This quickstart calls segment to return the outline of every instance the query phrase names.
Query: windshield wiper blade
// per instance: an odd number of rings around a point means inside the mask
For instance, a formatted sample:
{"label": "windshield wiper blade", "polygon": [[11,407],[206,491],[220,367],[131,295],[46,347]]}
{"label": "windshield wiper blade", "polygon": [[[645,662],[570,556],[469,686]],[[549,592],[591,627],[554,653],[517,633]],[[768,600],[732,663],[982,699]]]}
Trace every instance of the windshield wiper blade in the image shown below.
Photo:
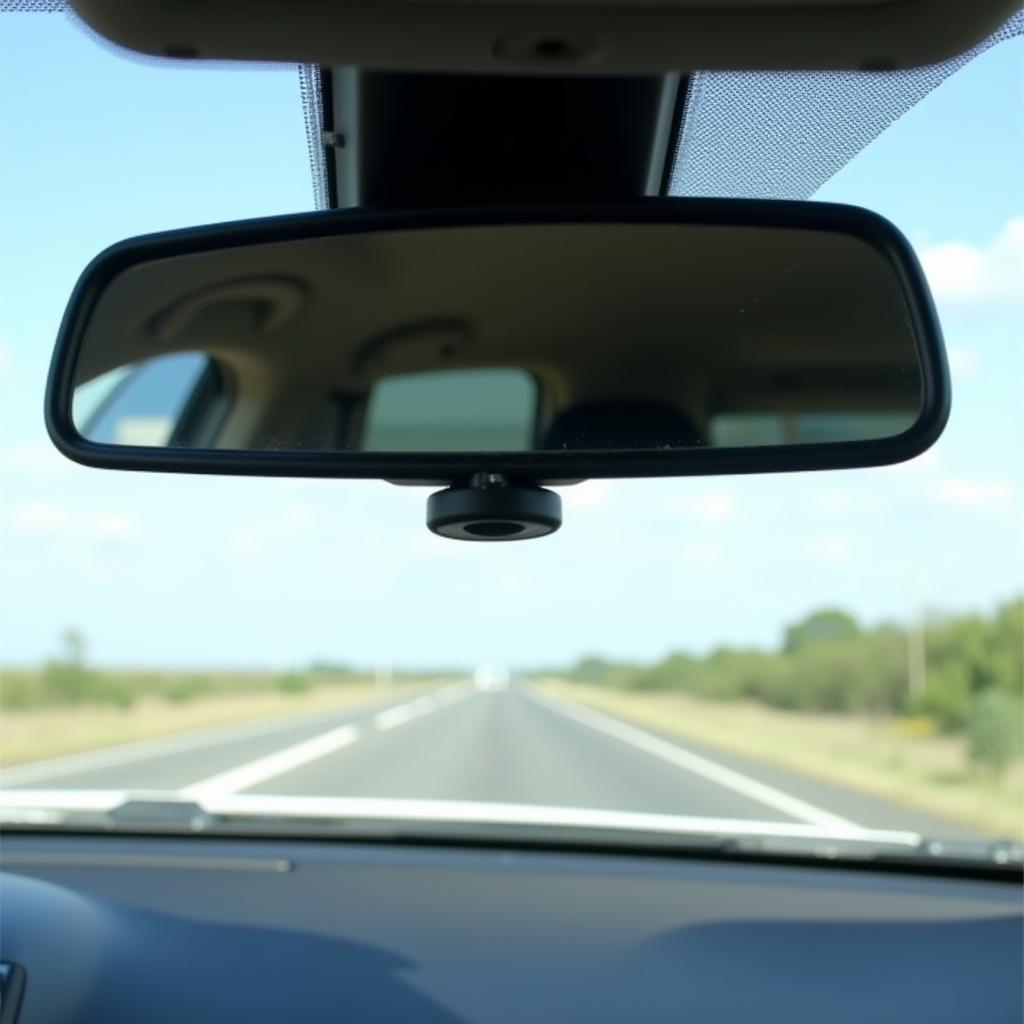
{"label": "windshield wiper blade", "polygon": [[913,845],[862,838],[750,836],[737,836],[729,840],[728,847],[737,852],[773,854],[785,856],[802,855],[825,859],[844,859],[869,861],[879,863],[888,861],[905,863],[909,861],[979,865],[988,864],[997,867],[1020,867],[1024,862],[1024,846],[1011,840],[941,840],[922,838]]}
{"label": "windshield wiper blade", "polygon": [[159,829],[165,828],[201,831],[216,820],[216,816],[196,802],[170,793],[126,794],[120,791],[92,790],[65,790],[57,791],[24,789],[20,790],[0,790],[0,824],[69,828],[130,829],[136,827]]}
{"label": "windshield wiper blade", "polygon": [[1008,839],[990,840],[943,840],[925,838],[915,852],[918,856],[943,860],[964,861],[990,861],[995,864],[1012,866],[1024,864],[1024,845],[1017,841]]}
{"label": "windshield wiper blade", "polygon": [[170,798],[131,797],[105,814],[106,818],[115,826],[130,828],[134,825],[145,827],[185,827],[192,831],[201,831],[214,823],[217,819],[195,801]]}

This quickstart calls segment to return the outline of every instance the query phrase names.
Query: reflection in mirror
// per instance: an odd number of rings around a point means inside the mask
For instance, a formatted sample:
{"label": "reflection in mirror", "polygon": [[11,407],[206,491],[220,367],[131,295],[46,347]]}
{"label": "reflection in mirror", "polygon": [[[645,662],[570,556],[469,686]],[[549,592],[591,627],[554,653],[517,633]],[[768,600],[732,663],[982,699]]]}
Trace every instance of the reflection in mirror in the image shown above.
{"label": "reflection in mirror", "polygon": [[180,429],[190,402],[200,389],[205,373],[215,373],[215,365],[208,355],[194,352],[184,352],[155,358],[109,371],[75,389],[73,414],[84,435],[95,442],[117,445],[166,446],[182,443]]}
{"label": "reflection in mirror", "polygon": [[537,384],[530,374],[514,367],[425,372],[385,377],[374,385],[370,393],[362,448],[367,451],[386,452],[444,451],[455,452],[466,450],[529,451],[533,445],[533,432],[537,403]]}
{"label": "reflection in mirror", "polygon": [[73,422],[82,437],[104,444],[270,451],[474,452],[587,451],[793,445],[890,437],[910,429],[922,409],[922,384],[917,341],[897,277],[881,253],[857,237],[804,229],[653,223],[451,227],[377,232],[264,243],[160,259],[124,270],[100,297],[83,339],[74,372]]}

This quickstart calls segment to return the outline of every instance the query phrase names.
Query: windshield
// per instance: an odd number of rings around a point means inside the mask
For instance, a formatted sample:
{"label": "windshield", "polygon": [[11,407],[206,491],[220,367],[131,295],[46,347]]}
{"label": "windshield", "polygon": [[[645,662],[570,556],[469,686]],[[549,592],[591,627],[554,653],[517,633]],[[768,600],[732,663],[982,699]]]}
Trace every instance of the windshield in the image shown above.
{"label": "windshield", "polygon": [[[1024,474],[1022,257],[1024,253],[1024,62],[1020,37],[996,44],[956,71],[824,183],[813,198],[866,206],[895,221],[919,251],[943,321],[955,389],[949,429],[926,455],[895,468],[763,477],[589,482],[561,489],[572,522],[556,536],[520,544],[467,546],[427,534],[421,523],[425,491],[377,483],[101,473],[66,462],[46,439],[40,410],[48,361],[66,299],[81,269],[105,245],[150,231],[314,208],[300,78],[295,68],[174,66],[117,53],[62,16],[7,14],[0,39],[4,143],[0,156],[0,440],[3,589],[0,595],[0,761],[8,803],[110,810],[139,792],[282,821],[294,813],[459,821],[465,828],[516,823],[748,835],[1020,840],[1024,826],[1024,761],[1022,757]],[[166,436],[172,419],[132,414],[146,374],[100,380],[88,412],[110,437]],[[187,355],[162,401],[171,416],[207,371],[199,355]],[[400,417],[415,379],[379,399]]]}

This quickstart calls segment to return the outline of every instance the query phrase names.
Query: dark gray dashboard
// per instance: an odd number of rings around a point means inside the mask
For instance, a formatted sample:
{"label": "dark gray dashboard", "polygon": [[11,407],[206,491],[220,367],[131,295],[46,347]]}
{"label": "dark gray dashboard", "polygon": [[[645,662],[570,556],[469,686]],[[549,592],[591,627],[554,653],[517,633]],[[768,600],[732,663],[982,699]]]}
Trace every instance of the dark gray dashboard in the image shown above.
{"label": "dark gray dashboard", "polygon": [[242,1021],[423,1021],[429,1024],[539,1022],[669,1021],[946,1022],[1020,1022],[1024,1013],[1021,890],[1015,885],[838,869],[572,853],[257,840],[85,838],[9,835],[4,838],[0,958],[25,968],[22,1024]]}

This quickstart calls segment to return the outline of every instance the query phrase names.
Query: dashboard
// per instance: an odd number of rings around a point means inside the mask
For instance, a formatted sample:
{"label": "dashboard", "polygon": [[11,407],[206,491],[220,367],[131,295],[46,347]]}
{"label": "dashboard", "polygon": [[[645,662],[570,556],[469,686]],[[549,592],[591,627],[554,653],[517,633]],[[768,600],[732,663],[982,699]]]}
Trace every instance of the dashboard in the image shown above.
{"label": "dashboard", "polygon": [[1020,1022],[1024,1013],[1022,890],[1015,884],[855,869],[507,848],[295,840],[74,836],[16,833],[3,837],[1,961],[18,969],[23,983],[19,1008],[6,998],[1,1017],[25,1024],[245,1021],[422,1021],[431,1024],[570,1021],[949,1022]]}

